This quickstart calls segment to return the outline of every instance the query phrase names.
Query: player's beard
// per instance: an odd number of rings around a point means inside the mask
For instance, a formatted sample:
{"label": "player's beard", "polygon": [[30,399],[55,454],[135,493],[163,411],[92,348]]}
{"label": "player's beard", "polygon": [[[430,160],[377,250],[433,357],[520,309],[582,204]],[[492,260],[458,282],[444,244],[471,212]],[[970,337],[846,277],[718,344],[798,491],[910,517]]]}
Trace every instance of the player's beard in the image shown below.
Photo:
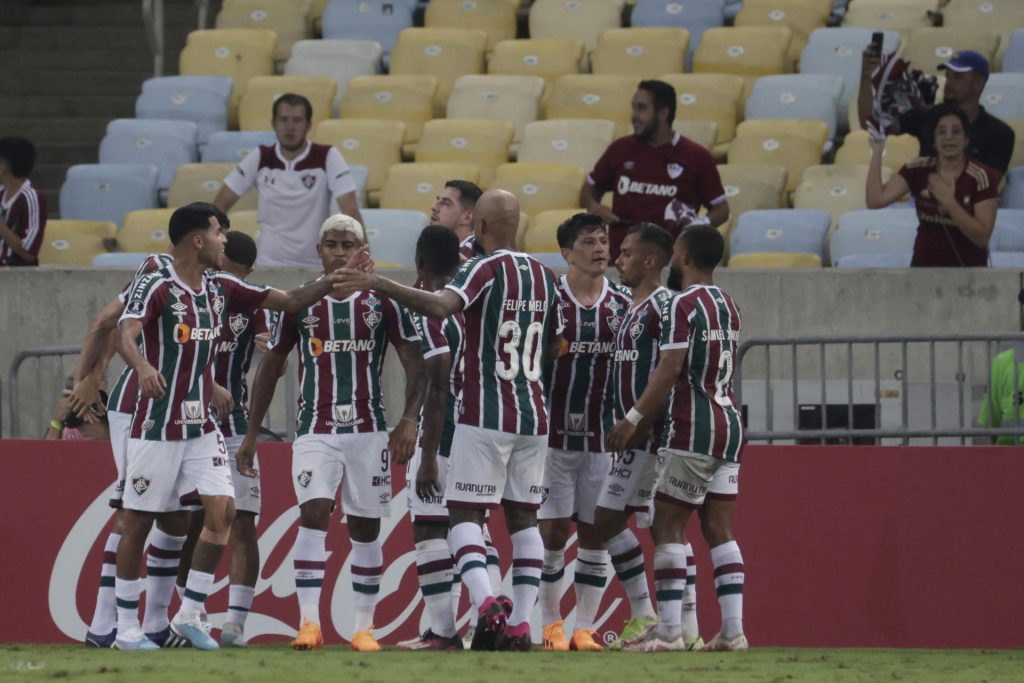
{"label": "player's beard", "polygon": [[652,120],[638,130],[634,127],[634,135],[636,139],[642,142],[646,142],[649,141],[657,130],[657,120]]}

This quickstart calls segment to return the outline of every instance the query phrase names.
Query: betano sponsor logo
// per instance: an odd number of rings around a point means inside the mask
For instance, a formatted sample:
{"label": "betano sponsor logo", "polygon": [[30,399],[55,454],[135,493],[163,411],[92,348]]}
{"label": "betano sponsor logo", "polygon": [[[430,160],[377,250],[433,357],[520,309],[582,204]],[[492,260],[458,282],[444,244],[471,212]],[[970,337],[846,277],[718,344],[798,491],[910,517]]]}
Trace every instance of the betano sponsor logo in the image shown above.
{"label": "betano sponsor logo", "polygon": [[574,341],[569,344],[569,353],[590,354],[610,354],[616,352],[616,346],[615,342],[611,341],[602,342],[598,341]]}
{"label": "betano sponsor logo", "polygon": [[629,193],[667,197],[675,197],[678,192],[678,187],[674,185],[666,185],[636,181],[632,181],[628,176],[623,175],[618,178],[617,189],[618,194],[623,195]]}
{"label": "betano sponsor logo", "polygon": [[184,344],[190,341],[216,341],[221,335],[222,326],[218,325],[211,328],[192,328],[188,325],[184,323],[177,323],[174,328],[174,339],[179,344]]}
{"label": "betano sponsor logo", "polygon": [[352,339],[330,340],[322,340],[316,337],[310,337],[308,344],[309,352],[311,356],[316,357],[324,353],[339,353],[362,352],[369,352],[375,350],[376,340],[370,339]]}

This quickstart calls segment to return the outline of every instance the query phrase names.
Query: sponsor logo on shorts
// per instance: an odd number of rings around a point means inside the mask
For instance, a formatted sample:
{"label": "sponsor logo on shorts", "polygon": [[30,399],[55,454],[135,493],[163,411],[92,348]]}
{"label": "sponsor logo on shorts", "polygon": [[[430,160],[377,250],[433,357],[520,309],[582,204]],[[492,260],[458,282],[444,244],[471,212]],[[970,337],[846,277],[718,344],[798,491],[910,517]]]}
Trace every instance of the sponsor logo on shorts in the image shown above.
{"label": "sponsor logo on shorts", "polygon": [[374,475],[372,478],[372,482],[371,484],[373,487],[386,486],[390,487],[391,483],[391,475]]}
{"label": "sponsor logo on shorts", "polygon": [[632,470],[627,467],[616,466],[612,466],[609,472],[609,476],[618,478],[623,479],[630,479],[632,475]]}
{"label": "sponsor logo on shorts", "polygon": [[212,463],[214,467],[226,467],[227,463],[225,458],[218,456],[212,457]]}
{"label": "sponsor logo on shorts", "polygon": [[652,496],[653,492],[652,490],[640,490],[637,495],[641,498],[649,498]]}
{"label": "sponsor logo on shorts", "polygon": [[530,494],[539,494],[543,496],[546,491],[545,487],[541,486],[532,485],[530,488]]}
{"label": "sponsor logo on shorts", "polygon": [[122,495],[125,488],[125,480],[119,480],[115,487],[115,492]]}
{"label": "sponsor logo on shorts", "polygon": [[311,470],[303,470],[298,474],[297,479],[298,484],[303,488],[307,488],[311,481],[313,474]]}
{"label": "sponsor logo on shorts", "polygon": [[550,487],[541,487],[541,504],[544,504],[547,500],[549,496],[550,492]]}
{"label": "sponsor logo on shorts", "polygon": [[612,493],[616,495],[623,493],[626,490],[621,485],[614,483],[608,486],[608,490]]}
{"label": "sponsor logo on shorts", "polygon": [[707,491],[707,486],[703,485],[695,484],[670,476],[669,479],[671,485],[688,493],[697,496],[705,495]]}
{"label": "sponsor logo on shorts", "polygon": [[380,493],[379,496],[379,502],[382,504],[388,504],[390,501],[390,493]]}
{"label": "sponsor logo on shorts", "polygon": [[251,495],[256,498],[260,498],[260,487],[258,486],[252,486],[249,490]]}
{"label": "sponsor logo on shorts", "polygon": [[141,496],[147,491],[152,481],[141,476],[132,478],[132,487],[136,494]]}
{"label": "sponsor logo on shorts", "polygon": [[496,492],[496,485],[490,484],[480,484],[465,482],[455,482],[455,490],[460,492],[473,493],[482,496],[494,495]]}

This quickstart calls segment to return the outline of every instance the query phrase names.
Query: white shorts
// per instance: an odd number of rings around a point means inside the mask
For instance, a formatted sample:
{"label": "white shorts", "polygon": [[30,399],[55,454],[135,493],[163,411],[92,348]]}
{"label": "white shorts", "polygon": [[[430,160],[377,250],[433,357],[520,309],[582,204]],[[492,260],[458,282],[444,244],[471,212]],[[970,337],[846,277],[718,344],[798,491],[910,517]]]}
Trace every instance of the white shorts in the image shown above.
{"label": "white shorts", "polygon": [[196,489],[201,496],[234,496],[226,447],[219,431],[213,431],[197,438],[178,441],[151,441],[129,438],[126,463],[126,484],[123,502],[124,508],[150,512],[168,512],[180,509],[181,492]]}
{"label": "white shorts", "polygon": [[128,413],[108,411],[107,415],[111,446],[117,477],[115,489],[109,501],[110,507],[121,509],[125,485],[125,476],[127,453],[132,418],[132,414]]}
{"label": "white shorts", "polygon": [[254,455],[253,464],[253,469],[256,473],[256,477],[249,477],[239,474],[235,457],[245,437],[243,434],[224,438],[228,454],[232,481],[234,487],[235,509],[239,511],[249,512],[258,515],[260,511],[261,501],[260,494],[261,490],[260,483],[258,455]]}
{"label": "white shorts", "polygon": [[541,506],[544,465],[547,453],[547,436],[519,435],[466,425],[457,424],[454,432],[445,497],[448,507],[479,509],[493,508],[500,504],[535,510]]}
{"label": "white shorts", "polygon": [[348,434],[308,434],[297,437],[293,445],[292,468],[293,485],[299,505],[315,499],[328,499],[334,502],[340,485],[342,507],[345,514],[370,518],[388,517],[391,497],[390,455],[388,449],[388,434],[383,432]]}
{"label": "white shorts", "polygon": [[557,519],[575,517],[580,523],[593,524],[598,498],[611,465],[611,454],[570,451],[551,448],[548,453],[543,478],[543,501],[538,514],[538,519]]}
{"label": "white shorts", "polygon": [[611,462],[598,497],[597,505],[612,510],[642,513],[646,511],[654,497],[661,468],[659,457],[644,449],[633,449],[618,453],[611,454]]}
{"label": "white shorts", "polygon": [[437,456],[438,482],[440,489],[438,495],[432,496],[427,500],[421,499],[416,493],[416,476],[422,457],[422,451],[417,447],[411,460],[406,465],[406,490],[408,506],[412,522],[438,522],[447,523],[449,519],[444,494],[448,472],[448,466],[449,458]]}
{"label": "white shorts", "polygon": [[720,500],[735,500],[738,494],[739,463],[727,461],[708,455],[670,449],[662,449],[658,452],[667,460],[666,468],[658,487],[657,498],[696,507],[702,505],[707,497]]}

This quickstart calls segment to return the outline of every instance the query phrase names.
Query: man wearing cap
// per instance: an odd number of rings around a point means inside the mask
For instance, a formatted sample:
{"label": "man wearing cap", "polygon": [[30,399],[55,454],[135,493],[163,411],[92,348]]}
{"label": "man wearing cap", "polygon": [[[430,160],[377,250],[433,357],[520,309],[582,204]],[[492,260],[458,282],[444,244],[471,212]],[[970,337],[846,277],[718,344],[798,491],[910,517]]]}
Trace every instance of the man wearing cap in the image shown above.
{"label": "man wearing cap", "polygon": [[[970,123],[967,152],[969,156],[1005,175],[1012,155],[1015,141],[1014,131],[1006,123],[986,112],[979,102],[989,76],[989,64],[982,55],[975,51],[965,50],[955,54],[953,58],[938,67],[946,72],[943,100],[960,108],[966,113]],[[909,111],[899,116],[893,134],[910,133],[919,139],[921,156],[935,155],[934,141],[928,138],[928,124],[932,108]],[[860,88],[858,95],[858,116],[862,127],[872,115],[873,99],[872,75],[880,63],[879,57],[874,55],[870,46],[863,52]]]}

